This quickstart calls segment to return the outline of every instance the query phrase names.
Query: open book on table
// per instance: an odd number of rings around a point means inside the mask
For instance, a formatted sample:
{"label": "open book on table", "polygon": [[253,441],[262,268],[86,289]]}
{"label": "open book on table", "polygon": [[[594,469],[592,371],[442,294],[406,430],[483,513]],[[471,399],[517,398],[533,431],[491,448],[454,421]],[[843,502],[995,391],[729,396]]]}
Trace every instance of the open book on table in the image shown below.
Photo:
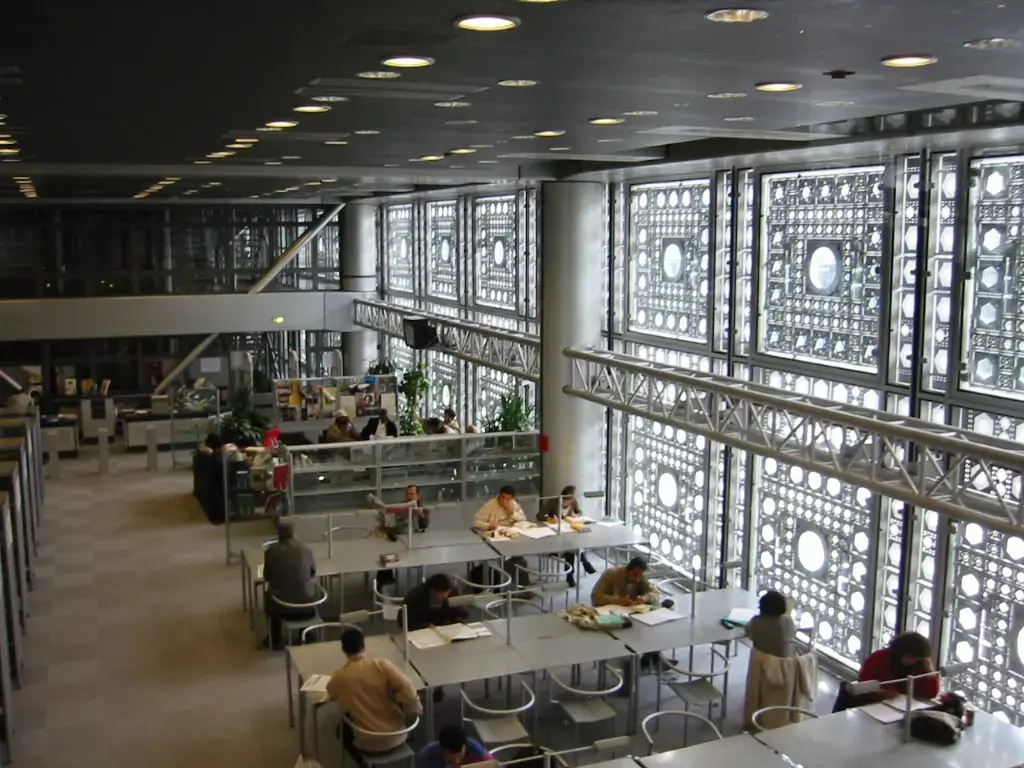
{"label": "open book on table", "polygon": [[[901,694],[893,698],[859,707],[859,710],[882,723],[891,723],[903,720],[907,705],[907,699],[905,695]],[[911,711],[933,708],[937,703],[932,699],[913,699],[911,703]]]}
{"label": "open book on table", "polygon": [[478,622],[471,624],[458,623],[436,627],[430,627],[423,629],[409,632],[408,637],[410,643],[415,647],[422,650],[443,646],[455,642],[466,641],[488,636],[492,633],[482,624]]}
{"label": "open book on table", "polygon": [[520,536],[534,539],[538,539],[547,537],[552,535],[556,535],[555,531],[545,525],[539,525],[526,521],[518,521],[510,528]]}
{"label": "open book on table", "polygon": [[656,609],[644,612],[639,612],[632,614],[632,619],[642,624],[650,626],[655,626],[684,618],[683,615],[666,608],[656,608]]}

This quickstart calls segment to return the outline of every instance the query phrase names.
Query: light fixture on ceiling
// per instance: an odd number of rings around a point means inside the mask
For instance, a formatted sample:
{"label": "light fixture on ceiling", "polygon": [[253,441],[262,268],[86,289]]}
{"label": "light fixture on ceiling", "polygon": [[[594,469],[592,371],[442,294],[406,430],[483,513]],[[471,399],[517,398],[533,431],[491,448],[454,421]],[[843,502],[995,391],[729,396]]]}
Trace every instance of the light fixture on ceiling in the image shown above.
{"label": "light fixture on ceiling", "polygon": [[565,130],[542,130],[534,132],[534,136],[541,138],[552,138],[559,137],[565,134]]}
{"label": "light fixture on ceiling", "polygon": [[356,130],[353,134],[367,136],[378,135],[382,132],[378,130]]}
{"label": "light fixture on ceiling", "polygon": [[208,182],[207,186],[212,187],[214,187],[221,186],[221,182],[217,181],[211,181],[213,182]]}
{"label": "light fixture on ceiling", "polygon": [[307,182],[303,185],[308,186],[318,186],[322,184],[322,182],[318,180],[315,180]]}
{"label": "light fixture on ceiling", "polygon": [[219,159],[231,156],[236,153],[233,151],[219,151],[217,152],[209,153],[206,157],[214,159]]}
{"label": "light fixture on ceiling", "polygon": [[286,319],[282,316],[276,316],[272,318],[272,320],[274,324],[283,324],[285,320]]}
{"label": "light fixture on ceiling", "polygon": [[628,111],[623,113],[624,116],[640,117],[644,117],[657,116],[659,113],[653,110],[634,110],[632,111]]}
{"label": "light fixture on ceiling", "polygon": [[449,154],[456,155],[466,155],[475,153],[477,150],[474,148],[468,147],[470,148],[458,148],[449,150]]}
{"label": "light fixture on ceiling", "polygon": [[490,149],[494,146],[490,144],[477,144],[475,145],[470,145],[470,148],[479,150],[480,149]]}
{"label": "light fixture on ceiling", "polygon": [[356,76],[363,79],[375,79],[382,80],[397,79],[401,77],[401,73],[390,71],[364,71],[357,73]]}
{"label": "light fixture on ceiling", "polygon": [[748,94],[741,92],[715,92],[707,94],[707,98],[712,99],[736,99],[745,98]]}
{"label": "light fixture on ceiling", "polygon": [[535,140],[538,136],[532,135],[521,135],[511,136],[512,140]]}
{"label": "light fixture on ceiling", "polygon": [[265,160],[264,165],[271,166],[278,166],[282,164],[281,161],[266,161]]}
{"label": "light fixture on ceiling", "polygon": [[278,121],[271,121],[266,123],[264,127],[280,129],[286,129],[295,127],[299,124],[294,121],[280,120]]}
{"label": "light fixture on ceiling", "polygon": [[292,155],[288,155],[286,156],[282,156],[281,159],[284,160],[302,160],[301,156]]}
{"label": "light fixture on ceiling", "polygon": [[596,117],[589,120],[591,124],[599,126],[610,126],[622,124],[626,121],[622,118],[604,117]]}
{"label": "light fixture on ceiling", "polygon": [[522,88],[533,87],[537,85],[538,81],[527,79],[507,79],[498,81],[497,85],[501,87],[516,88]]}
{"label": "light fixture on ceiling", "polygon": [[329,140],[324,142],[325,145],[336,146],[346,146],[349,142],[345,140]]}
{"label": "light fixture on ceiling", "polygon": [[777,81],[768,81],[755,84],[755,89],[765,92],[789,92],[801,89],[803,84],[793,82]]}
{"label": "light fixture on ceiling", "polygon": [[603,138],[598,140],[599,143],[617,143],[623,140],[620,138]]}
{"label": "light fixture on ceiling", "polygon": [[243,149],[247,149],[252,148],[252,144],[242,143],[235,143],[227,145],[228,149],[236,150]]}
{"label": "light fixture on ceiling", "polygon": [[338,179],[336,178],[332,178],[328,179],[320,179],[321,183],[328,184],[334,183],[338,181]]}
{"label": "light fixture on ceiling", "polygon": [[236,143],[250,144],[254,144],[259,142],[259,138],[235,138],[232,140]]}
{"label": "light fixture on ceiling", "polygon": [[470,102],[460,101],[440,101],[434,103],[434,107],[445,108],[467,108],[472,106]]}
{"label": "light fixture on ceiling", "polygon": [[455,23],[458,28],[469,31],[488,32],[504,31],[516,28],[521,24],[521,20],[515,17],[495,15],[471,15],[459,18]]}
{"label": "light fixture on ceiling", "polygon": [[333,95],[318,95],[310,97],[313,102],[327,103],[340,103],[349,101],[348,97]]}
{"label": "light fixture on ceiling", "polygon": [[884,66],[894,68],[913,68],[927,66],[935,63],[939,60],[935,57],[927,54],[906,54],[883,58],[881,62]]}
{"label": "light fixture on ceiling", "polygon": [[768,12],[759,9],[743,8],[726,8],[712,11],[705,13],[705,18],[710,21],[720,23],[750,23],[762,20],[768,17]]}
{"label": "light fixture on ceiling", "polygon": [[20,153],[20,150],[15,148],[2,148],[0,151],[0,155],[15,155]]}
{"label": "light fixture on ceiling", "polygon": [[425,162],[430,162],[439,161],[443,160],[443,156],[439,155],[424,155],[419,158],[420,161]]}
{"label": "light fixture on ceiling", "polygon": [[2,138],[0,141],[0,145],[7,146],[17,144],[16,140],[8,138]]}
{"label": "light fixture on ceiling", "polygon": [[312,104],[308,105],[302,105],[294,107],[292,111],[305,114],[320,114],[330,111],[331,107],[325,104]]}
{"label": "light fixture on ceiling", "polygon": [[963,43],[963,47],[976,50],[994,50],[1021,47],[1021,41],[1008,38],[994,37],[988,38],[972,40]]}
{"label": "light fixture on ceiling", "polygon": [[548,151],[558,152],[563,152],[570,151],[571,147],[552,147],[548,149],[550,150]]}
{"label": "light fixture on ceiling", "polygon": [[167,176],[166,181],[171,182],[176,182],[181,180],[181,177],[168,177]]}
{"label": "light fixture on ceiling", "polygon": [[254,130],[261,132],[279,132],[283,129],[275,127],[263,126],[264,127],[259,127]]}
{"label": "light fixture on ceiling", "polygon": [[729,116],[722,119],[727,122],[747,122],[752,121],[755,119],[750,116]]}
{"label": "light fixture on ceiling", "polygon": [[400,55],[382,59],[381,64],[388,67],[399,68],[421,68],[430,66],[435,63],[434,59],[429,57],[405,55]]}
{"label": "light fixture on ceiling", "polygon": [[211,161],[207,160],[197,160],[192,164],[200,164],[202,165],[211,164]]}
{"label": "light fixture on ceiling", "polygon": [[478,163],[481,164],[496,164],[499,162],[495,160],[479,160]]}
{"label": "light fixture on ceiling", "polygon": [[477,120],[468,119],[466,120],[453,120],[445,121],[445,125],[452,126],[462,126],[473,125],[477,124]]}
{"label": "light fixture on ceiling", "polygon": [[817,102],[815,106],[824,107],[846,107],[855,105],[855,101],[823,101],[821,102]]}

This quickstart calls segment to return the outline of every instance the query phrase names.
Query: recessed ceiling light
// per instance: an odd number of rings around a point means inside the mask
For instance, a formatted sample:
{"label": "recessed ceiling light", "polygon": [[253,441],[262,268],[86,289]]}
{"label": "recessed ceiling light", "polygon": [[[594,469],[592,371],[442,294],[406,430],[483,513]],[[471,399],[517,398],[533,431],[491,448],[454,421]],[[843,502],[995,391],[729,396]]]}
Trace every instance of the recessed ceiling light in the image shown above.
{"label": "recessed ceiling light", "polygon": [[471,148],[476,149],[488,149],[493,148],[494,145],[488,144],[478,144],[474,145],[470,145]]}
{"label": "recessed ceiling light", "polygon": [[597,140],[600,143],[615,143],[620,142],[623,140],[620,138],[605,138]]}
{"label": "recessed ceiling light", "polygon": [[726,8],[705,13],[705,18],[710,21],[721,23],[749,23],[762,20],[768,17],[768,13],[764,10],[745,8]]}
{"label": "recessed ceiling light", "polygon": [[382,132],[378,130],[358,130],[353,132],[357,135],[367,135],[365,136],[374,135],[378,135]]}
{"label": "recessed ceiling light", "polygon": [[603,126],[609,126],[622,124],[626,121],[622,118],[602,117],[592,118],[589,122],[594,125]]}
{"label": "recessed ceiling light", "polygon": [[15,140],[9,139],[0,139],[0,145],[4,145],[5,146],[10,145],[14,145],[17,143]]}
{"label": "recessed ceiling light", "polygon": [[535,137],[546,138],[552,138],[561,136],[565,134],[565,130],[542,130],[534,133]]}
{"label": "recessed ceiling light", "polygon": [[348,97],[333,95],[319,95],[310,97],[313,102],[327,103],[340,103],[349,101]]}
{"label": "recessed ceiling light", "polygon": [[265,161],[264,165],[271,166],[277,166],[282,164],[281,161]]}
{"label": "recessed ceiling light", "polygon": [[453,120],[445,121],[445,125],[452,126],[456,126],[473,125],[477,124],[478,120]]}
{"label": "recessed ceiling light", "polygon": [[207,186],[212,187],[221,186],[221,182],[217,181],[212,181],[214,182],[208,182]]}
{"label": "recessed ceiling light", "polygon": [[261,132],[280,132],[282,128],[263,126],[265,127],[260,127],[256,128],[256,131]]}
{"label": "recessed ceiling light", "polygon": [[0,155],[14,155],[20,153],[20,150],[15,148],[4,148],[0,150]]}
{"label": "recessed ceiling light", "polygon": [[317,180],[313,180],[315,181],[310,181],[305,183],[305,186],[317,186],[321,185],[322,182],[321,182]]}
{"label": "recessed ceiling light", "polygon": [[265,124],[269,128],[285,129],[295,127],[299,124],[294,121],[288,121],[282,120],[280,121],[272,121]]}
{"label": "recessed ceiling light", "polygon": [[301,156],[289,155],[287,156],[282,156],[281,159],[284,160],[302,160]]}
{"label": "recessed ceiling light", "polygon": [[623,115],[628,116],[645,117],[652,116],[656,116],[659,114],[657,111],[649,110],[635,110],[633,111],[628,111],[623,113]]}
{"label": "recessed ceiling light", "polygon": [[219,152],[210,153],[206,156],[209,158],[213,158],[217,159],[232,156],[236,153],[233,151],[217,151]]}
{"label": "recessed ceiling light", "polygon": [[511,137],[514,140],[534,140],[538,137],[534,135],[518,135]]}
{"label": "recessed ceiling light", "polygon": [[757,83],[754,87],[758,90],[766,92],[788,92],[797,90],[802,88],[802,84],[791,82],[780,82],[770,81]]}
{"label": "recessed ceiling light", "polygon": [[313,104],[311,105],[301,105],[293,108],[294,112],[309,114],[318,114],[330,111],[331,107],[324,104]]}
{"label": "recessed ceiling light", "polygon": [[207,160],[198,160],[194,161],[194,164],[211,164],[211,161]]}
{"label": "recessed ceiling light", "polygon": [[497,82],[497,85],[502,87],[519,88],[534,87],[539,83],[535,80],[523,79],[505,79]]}
{"label": "recessed ceiling light", "polygon": [[396,168],[400,167],[399,164],[390,163],[388,164],[384,164],[384,166],[382,167],[389,168]]}
{"label": "recessed ceiling light", "polygon": [[449,154],[458,155],[463,155],[472,154],[478,151],[474,148],[458,148],[449,150]]}
{"label": "recessed ceiling light", "polygon": [[241,149],[247,149],[252,148],[252,144],[242,143],[235,143],[227,145],[228,149],[236,150]]}
{"label": "recessed ceiling light", "polygon": [[365,79],[379,79],[381,80],[396,79],[401,77],[401,73],[390,71],[366,71],[357,73],[357,77]]}
{"label": "recessed ceiling light", "polygon": [[338,181],[339,180],[335,178],[332,178],[328,179],[321,179],[321,183],[327,184],[334,183]]}
{"label": "recessed ceiling light", "polygon": [[518,27],[521,23],[520,19],[510,16],[488,15],[472,15],[460,18],[455,22],[458,28],[470,31],[490,32],[510,30]]}
{"label": "recessed ceiling light", "polygon": [[856,102],[852,101],[823,101],[817,103],[816,106],[823,107],[839,107],[854,106]]}
{"label": "recessed ceiling light", "polygon": [[420,161],[426,162],[430,162],[443,160],[443,156],[439,155],[424,155],[419,158]]}
{"label": "recessed ceiling light", "polygon": [[750,116],[732,116],[723,118],[724,121],[729,122],[747,122],[755,120]]}
{"label": "recessed ceiling light", "polygon": [[258,138],[236,138],[232,140],[236,143],[253,144],[260,142]]}
{"label": "recessed ceiling light", "polygon": [[552,147],[548,149],[550,150],[549,151],[557,152],[561,152],[570,151],[571,147]]}
{"label": "recessed ceiling light", "polygon": [[348,145],[349,142],[344,140],[329,140],[324,142],[325,145],[336,146],[343,146]]}
{"label": "recessed ceiling light", "polygon": [[283,324],[285,319],[283,316],[276,316],[272,318],[273,323],[278,324]]}
{"label": "recessed ceiling light", "polygon": [[885,66],[895,68],[911,68],[927,66],[936,63],[938,59],[933,56],[925,54],[909,54],[882,58],[881,63]]}
{"label": "recessed ceiling light", "polygon": [[983,39],[971,40],[964,43],[963,47],[971,49],[982,50],[992,50],[1010,48],[1017,48],[1021,46],[1021,42],[1017,40],[1013,39],[997,37]]}
{"label": "recessed ceiling light", "polygon": [[470,102],[460,101],[440,101],[434,103],[434,107],[445,108],[466,108],[472,106]]}
{"label": "recessed ceiling light", "polygon": [[712,99],[736,99],[745,98],[748,94],[741,92],[715,92],[707,94],[707,98]]}
{"label": "recessed ceiling light", "polygon": [[381,65],[397,68],[420,68],[430,66],[434,64],[434,59],[427,57],[402,55],[386,58],[381,61]]}
{"label": "recessed ceiling light", "polygon": [[481,164],[497,164],[498,161],[494,160],[479,160],[478,163]]}

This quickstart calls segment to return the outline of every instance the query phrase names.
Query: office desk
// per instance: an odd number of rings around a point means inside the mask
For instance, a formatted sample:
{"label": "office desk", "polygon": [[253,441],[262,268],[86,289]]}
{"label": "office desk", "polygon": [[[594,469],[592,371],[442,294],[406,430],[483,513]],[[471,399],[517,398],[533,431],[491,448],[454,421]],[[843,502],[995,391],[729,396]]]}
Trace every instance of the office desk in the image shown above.
{"label": "office desk", "polygon": [[539,539],[532,539],[523,535],[511,540],[497,540],[485,539],[503,558],[518,556],[543,555],[570,551],[602,549],[629,546],[643,543],[644,539],[624,525],[603,525],[594,523],[587,526],[591,529],[585,533],[578,533],[571,530]]}
{"label": "office desk", "polygon": [[675,750],[668,751],[637,759],[643,768],[792,768],[792,764],[788,762],[748,734],[742,734],[723,739],[711,741]]}
{"label": "office desk", "polygon": [[[295,726],[293,684],[298,693],[299,717],[299,746],[301,755],[306,755],[306,695],[301,689],[303,682],[315,674],[329,675],[347,664],[347,658],[343,652],[339,641],[330,641],[290,647],[286,650],[286,672],[288,692],[289,724]],[[402,656],[401,649],[385,635],[366,636],[366,655],[372,658],[381,658],[389,660],[410,679],[417,691],[426,687],[417,672]]]}

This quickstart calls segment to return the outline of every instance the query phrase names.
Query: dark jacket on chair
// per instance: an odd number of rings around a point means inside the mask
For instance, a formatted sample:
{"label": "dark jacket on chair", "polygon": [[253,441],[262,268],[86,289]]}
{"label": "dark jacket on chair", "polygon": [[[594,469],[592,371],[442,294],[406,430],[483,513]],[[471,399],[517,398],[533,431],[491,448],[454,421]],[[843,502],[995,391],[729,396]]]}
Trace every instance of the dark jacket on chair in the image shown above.
{"label": "dark jacket on chair", "polygon": [[[371,417],[366,424],[361,432],[360,438],[365,441],[368,440],[377,433],[380,423],[379,417]],[[399,432],[397,424],[393,420],[389,420],[385,426],[385,430],[387,437],[395,438],[399,438]]]}
{"label": "dark jacket on chair", "polygon": [[410,631],[421,629],[431,626],[440,626],[460,622],[469,616],[468,611],[464,608],[451,606],[447,598],[436,603],[431,586],[425,582],[409,590],[403,602],[408,613],[408,627]]}
{"label": "dark jacket on chair", "polygon": [[264,569],[263,574],[267,592],[266,603],[268,612],[282,612],[288,610],[281,606],[272,598],[271,593],[287,603],[307,603],[313,601],[317,594],[315,578],[316,572],[314,556],[309,547],[295,540],[271,544],[264,552]]}

